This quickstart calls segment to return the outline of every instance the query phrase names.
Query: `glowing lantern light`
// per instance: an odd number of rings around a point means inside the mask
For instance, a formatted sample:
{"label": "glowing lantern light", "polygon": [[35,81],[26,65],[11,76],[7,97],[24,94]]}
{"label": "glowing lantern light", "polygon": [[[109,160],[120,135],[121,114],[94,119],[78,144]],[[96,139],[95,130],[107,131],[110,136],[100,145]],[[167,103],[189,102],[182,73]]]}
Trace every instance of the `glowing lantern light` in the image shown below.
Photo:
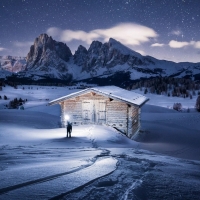
{"label": "glowing lantern light", "polygon": [[65,119],[67,122],[70,118],[69,115],[65,115]]}

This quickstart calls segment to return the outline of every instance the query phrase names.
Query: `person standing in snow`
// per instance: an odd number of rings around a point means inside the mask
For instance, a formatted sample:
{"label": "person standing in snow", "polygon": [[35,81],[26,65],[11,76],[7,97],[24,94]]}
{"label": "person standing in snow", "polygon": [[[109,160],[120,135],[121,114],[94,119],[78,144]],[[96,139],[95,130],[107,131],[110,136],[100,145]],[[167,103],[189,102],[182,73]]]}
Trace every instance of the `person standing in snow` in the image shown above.
{"label": "person standing in snow", "polygon": [[72,124],[68,121],[67,122],[67,128],[66,126],[67,130],[67,136],[66,136],[67,138],[69,134],[69,137],[71,137],[72,128]]}

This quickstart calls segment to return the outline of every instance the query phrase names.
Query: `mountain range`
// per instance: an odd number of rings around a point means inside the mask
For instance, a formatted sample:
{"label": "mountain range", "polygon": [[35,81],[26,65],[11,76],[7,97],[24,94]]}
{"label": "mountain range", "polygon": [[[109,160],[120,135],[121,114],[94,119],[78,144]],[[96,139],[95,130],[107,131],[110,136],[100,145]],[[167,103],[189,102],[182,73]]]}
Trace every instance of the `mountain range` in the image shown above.
{"label": "mountain range", "polygon": [[104,43],[97,41],[92,42],[88,49],[81,45],[78,48],[73,55],[70,49],[66,44],[54,40],[46,34],[42,34],[35,39],[34,43],[30,48],[29,52],[25,58],[7,56],[9,57],[0,57],[1,69],[1,75],[3,70],[14,72],[21,78],[29,78],[33,80],[37,80],[49,78],[71,81],[80,81],[97,78],[100,79],[109,79],[117,74],[123,77],[124,73],[129,80],[136,80],[142,78],[148,78],[158,76],[191,77],[198,80],[200,76],[200,63],[192,63],[186,62],[176,63],[171,61],[159,60],[150,56],[143,56],[137,52],[134,51],[112,38],[110,38],[108,42]]}

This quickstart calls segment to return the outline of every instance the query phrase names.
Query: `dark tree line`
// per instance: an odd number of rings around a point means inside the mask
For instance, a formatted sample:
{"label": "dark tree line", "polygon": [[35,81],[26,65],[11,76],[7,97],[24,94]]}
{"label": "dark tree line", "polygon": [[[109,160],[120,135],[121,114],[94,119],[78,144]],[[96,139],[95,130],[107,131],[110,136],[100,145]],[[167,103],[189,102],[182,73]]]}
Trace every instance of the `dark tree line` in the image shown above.
{"label": "dark tree line", "polygon": [[136,89],[141,88],[139,89],[145,88],[144,90],[144,94],[149,93],[147,92],[151,93],[161,95],[159,94],[164,94],[168,96],[173,96],[186,98],[188,97],[192,98],[192,96],[194,96],[198,94],[200,94],[199,89],[200,91],[200,83],[198,82],[193,81],[189,79],[180,78],[166,77],[158,77],[150,79],[142,80],[131,85],[126,89]]}
{"label": "dark tree line", "polygon": [[7,107],[10,109],[16,109],[23,105],[27,100],[28,99],[24,100],[23,101],[20,97],[19,99],[15,98],[15,99],[10,101]]}
{"label": "dark tree line", "polygon": [[5,95],[2,97],[0,94],[0,99],[8,100],[7,96]]}

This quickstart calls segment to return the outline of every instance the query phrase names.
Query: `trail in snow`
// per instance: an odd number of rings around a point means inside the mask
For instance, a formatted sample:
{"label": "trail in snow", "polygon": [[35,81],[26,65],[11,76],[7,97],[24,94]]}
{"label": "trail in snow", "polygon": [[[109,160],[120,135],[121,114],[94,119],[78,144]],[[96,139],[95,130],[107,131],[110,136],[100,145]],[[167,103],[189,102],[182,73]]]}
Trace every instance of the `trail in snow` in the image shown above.
{"label": "trail in snow", "polygon": [[[135,180],[137,181],[133,182],[133,184],[127,189],[125,193],[122,197],[121,200],[127,200],[128,198],[129,193],[137,187],[141,185],[142,184],[142,180]],[[133,198],[135,199],[131,199],[134,200],[138,198]]]}
{"label": "trail in snow", "polygon": [[117,160],[111,157],[107,157],[109,158],[103,158],[98,160],[92,165],[91,166],[75,172],[57,177],[53,177],[49,180],[44,182],[38,182],[34,184],[25,186],[22,188],[12,188],[16,190],[7,192],[4,194],[0,195],[0,198],[5,200],[10,199],[20,199],[18,200],[25,199],[56,199],[61,197],[78,188],[82,187],[87,184],[94,180],[106,175],[110,174],[112,172],[116,169]]}

